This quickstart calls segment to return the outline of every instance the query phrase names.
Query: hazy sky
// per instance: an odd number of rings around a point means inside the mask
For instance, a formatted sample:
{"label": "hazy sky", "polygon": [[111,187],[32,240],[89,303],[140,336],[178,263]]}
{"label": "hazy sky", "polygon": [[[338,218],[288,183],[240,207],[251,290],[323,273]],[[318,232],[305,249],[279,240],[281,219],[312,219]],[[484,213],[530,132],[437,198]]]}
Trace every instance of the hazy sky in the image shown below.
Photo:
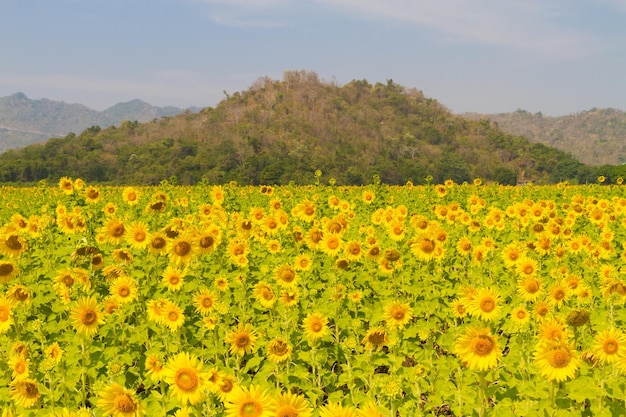
{"label": "hazy sky", "polygon": [[216,106],[229,93],[247,90],[259,76],[281,79],[285,70],[314,70],[322,80],[344,84],[354,79],[385,83],[389,79],[402,86],[419,89],[456,113],[469,112],[495,113],[522,110],[560,116],[597,107],[610,107],[626,110],[626,0],[45,0],[0,0],[0,97],[20,91],[34,99],[45,98],[72,103],[81,103],[98,110],[136,98],[161,106]]}

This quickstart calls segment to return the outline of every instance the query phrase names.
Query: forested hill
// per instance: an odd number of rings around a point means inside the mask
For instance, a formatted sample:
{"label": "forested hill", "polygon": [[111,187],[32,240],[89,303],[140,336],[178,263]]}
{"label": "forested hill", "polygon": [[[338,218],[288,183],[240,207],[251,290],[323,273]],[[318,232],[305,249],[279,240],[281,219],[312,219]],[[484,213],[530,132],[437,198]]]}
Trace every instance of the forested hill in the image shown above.
{"label": "forested hill", "polygon": [[261,77],[247,90],[229,95],[215,107],[145,123],[125,122],[116,127],[91,127],[77,136],[72,135],[0,154],[0,182],[56,181],[61,176],[79,177],[90,182],[156,184],[165,178],[183,185],[204,181],[215,183],[237,181],[242,184],[258,184],[313,183],[315,169],[322,170],[324,182],[333,176],[339,185],[369,183],[376,174],[386,183],[401,184],[409,180],[420,184],[431,178],[435,183],[451,179],[458,183],[478,178],[509,184],[530,180],[539,183],[567,180],[589,181],[596,173],[562,151],[540,144],[533,144],[524,138],[504,133],[487,120],[476,121],[452,114],[434,99],[425,97],[421,91],[403,87],[392,82],[371,84],[364,80],[350,82],[342,86],[320,80],[315,72],[287,71],[281,81]]}
{"label": "forested hill", "polygon": [[594,108],[590,110],[570,115],[555,117],[547,116],[540,113],[532,113],[522,110],[510,113],[490,114],[466,114],[467,117],[475,119],[487,119],[496,123],[503,130],[510,133],[527,137],[532,142],[546,144],[568,152],[584,163],[597,165],[610,164],[614,165],[626,163],[626,112],[620,110],[608,108],[600,109]]}

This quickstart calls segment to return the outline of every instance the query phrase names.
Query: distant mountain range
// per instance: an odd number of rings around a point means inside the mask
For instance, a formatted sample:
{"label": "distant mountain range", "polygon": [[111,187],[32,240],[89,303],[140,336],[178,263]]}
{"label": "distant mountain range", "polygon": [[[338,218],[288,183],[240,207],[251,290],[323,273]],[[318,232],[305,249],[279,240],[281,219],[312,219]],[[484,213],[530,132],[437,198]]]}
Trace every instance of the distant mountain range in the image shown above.
{"label": "distant mountain range", "polygon": [[103,111],[97,111],[80,104],[73,104],[45,99],[33,100],[28,98],[25,94],[19,92],[8,96],[0,98],[0,153],[9,149],[22,147],[31,144],[44,141],[53,137],[62,137],[71,132],[78,134],[92,126],[106,127],[119,125],[124,120],[146,122],[158,118],[177,115],[187,110],[197,112],[200,108],[181,109],[176,107],[156,107],[138,99],[123,103],[118,103]]}
{"label": "distant mountain range", "polygon": [[487,114],[468,113],[463,115],[473,120],[487,119],[494,123],[502,130],[508,133],[525,137],[533,143],[542,143],[570,153],[577,159],[583,163],[597,166],[606,165],[620,165],[626,163],[626,112],[610,108],[594,108],[571,115],[553,117],[521,110],[509,113]]}

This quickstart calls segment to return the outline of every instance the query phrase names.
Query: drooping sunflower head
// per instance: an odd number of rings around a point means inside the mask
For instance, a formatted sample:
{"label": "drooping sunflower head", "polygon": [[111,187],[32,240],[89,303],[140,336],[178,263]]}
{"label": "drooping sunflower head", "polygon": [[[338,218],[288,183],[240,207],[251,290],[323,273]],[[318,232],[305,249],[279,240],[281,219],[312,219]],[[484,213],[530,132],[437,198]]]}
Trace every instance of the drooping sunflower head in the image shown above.
{"label": "drooping sunflower head", "polygon": [[19,269],[12,261],[4,260],[0,262],[0,285],[8,282],[19,274]]}
{"label": "drooping sunflower head", "polygon": [[292,346],[284,339],[279,337],[272,340],[268,343],[267,348],[267,356],[271,361],[276,362],[283,362],[291,357],[292,350]]}

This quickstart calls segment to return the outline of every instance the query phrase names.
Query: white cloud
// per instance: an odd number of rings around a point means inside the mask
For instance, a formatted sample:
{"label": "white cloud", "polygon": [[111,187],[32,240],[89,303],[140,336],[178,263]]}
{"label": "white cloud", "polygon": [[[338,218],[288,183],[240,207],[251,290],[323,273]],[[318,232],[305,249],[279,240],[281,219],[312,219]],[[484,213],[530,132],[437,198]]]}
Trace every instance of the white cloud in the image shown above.
{"label": "white cloud", "polygon": [[506,2],[495,0],[389,0],[385,1],[373,0],[315,0],[327,8],[339,10],[344,13],[375,19],[391,19],[421,25],[435,29],[451,41],[478,43],[531,50],[542,55],[566,58],[574,58],[585,54],[591,43],[591,38],[582,31],[575,31],[558,26],[556,22],[569,3],[529,0],[522,2]]}

